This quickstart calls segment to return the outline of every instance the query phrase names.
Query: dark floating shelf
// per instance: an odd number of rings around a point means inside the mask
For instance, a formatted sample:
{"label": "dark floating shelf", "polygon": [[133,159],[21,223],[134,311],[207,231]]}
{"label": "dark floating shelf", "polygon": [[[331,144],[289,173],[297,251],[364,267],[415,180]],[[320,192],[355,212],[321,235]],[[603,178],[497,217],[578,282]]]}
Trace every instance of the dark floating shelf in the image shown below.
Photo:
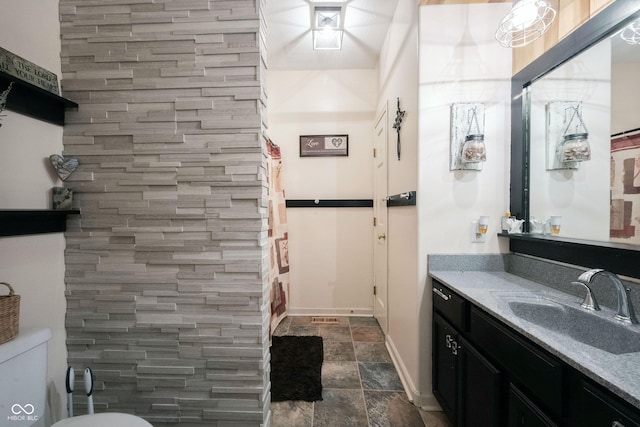
{"label": "dark floating shelf", "polygon": [[80,213],[80,209],[62,210],[39,210],[35,209],[29,210],[16,210],[0,210],[0,236],[13,236],[61,232],[66,231],[66,223],[67,215]]}
{"label": "dark floating shelf", "polygon": [[79,104],[55,94],[0,71],[0,92],[4,91],[11,82],[15,82],[7,98],[6,109],[12,111],[40,120],[61,126],[64,125],[65,113],[65,108],[76,108]]}
{"label": "dark floating shelf", "polygon": [[322,208],[326,207],[331,208],[341,208],[345,207],[350,208],[373,207],[373,199],[287,199],[285,203],[287,208]]}
{"label": "dark floating shelf", "polygon": [[[78,104],[65,98],[0,71],[0,92],[4,91],[13,81],[13,86],[7,98],[6,109],[17,113],[60,126],[64,125],[65,113],[66,108],[77,108]],[[80,213],[79,209],[63,210],[35,209],[9,209],[0,211],[0,237],[62,232],[66,231],[66,225],[67,215]]]}
{"label": "dark floating shelf", "polygon": [[410,191],[398,194],[387,197],[387,207],[404,206],[416,206],[416,191]]}

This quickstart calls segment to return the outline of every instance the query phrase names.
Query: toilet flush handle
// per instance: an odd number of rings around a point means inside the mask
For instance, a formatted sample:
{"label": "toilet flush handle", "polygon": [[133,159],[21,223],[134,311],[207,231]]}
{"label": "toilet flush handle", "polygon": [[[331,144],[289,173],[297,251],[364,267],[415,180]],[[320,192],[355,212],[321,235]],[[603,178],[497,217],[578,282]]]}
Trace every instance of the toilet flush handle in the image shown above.
{"label": "toilet flush handle", "polygon": [[75,375],[73,367],[69,366],[67,370],[66,377],[67,404],[68,417],[70,418],[73,417],[73,394],[75,378]]}
{"label": "toilet flush handle", "polygon": [[84,371],[84,381],[85,391],[87,395],[88,399],[88,406],[87,410],[88,414],[93,414],[94,412],[93,398],[92,394],[93,390],[93,377],[91,368],[87,367]]}

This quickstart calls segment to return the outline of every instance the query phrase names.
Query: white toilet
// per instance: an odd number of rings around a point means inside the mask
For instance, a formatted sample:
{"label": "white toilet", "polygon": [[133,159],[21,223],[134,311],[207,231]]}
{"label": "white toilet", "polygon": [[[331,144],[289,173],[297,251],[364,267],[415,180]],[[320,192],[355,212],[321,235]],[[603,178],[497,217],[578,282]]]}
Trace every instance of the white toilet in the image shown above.
{"label": "white toilet", "polygon": [[[0,418],[14,421],[16,426],[24,427],[33,425],[44,416],[46,396],[47,366],[47,344],[52,335],[50,328],[20,332],[17,337],[10,341],[0,345],[0,412]],[[69,418],[55,423],[52,427],[153,427],[150,423],[138,417],[131,415],[119,413],[102,413]]]}

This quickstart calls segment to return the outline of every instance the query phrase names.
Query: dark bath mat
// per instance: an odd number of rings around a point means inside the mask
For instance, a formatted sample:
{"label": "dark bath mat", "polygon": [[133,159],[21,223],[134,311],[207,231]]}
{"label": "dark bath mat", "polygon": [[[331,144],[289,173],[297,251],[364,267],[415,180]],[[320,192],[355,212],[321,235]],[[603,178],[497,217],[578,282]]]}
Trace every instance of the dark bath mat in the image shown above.
{"label": "dark bath mat", "polygon": [[291,400],[314,401],[322,400],[321,368],[323,361],[323,342],[320,336],[273,336],[271,350],[271,401],[276,402]]}

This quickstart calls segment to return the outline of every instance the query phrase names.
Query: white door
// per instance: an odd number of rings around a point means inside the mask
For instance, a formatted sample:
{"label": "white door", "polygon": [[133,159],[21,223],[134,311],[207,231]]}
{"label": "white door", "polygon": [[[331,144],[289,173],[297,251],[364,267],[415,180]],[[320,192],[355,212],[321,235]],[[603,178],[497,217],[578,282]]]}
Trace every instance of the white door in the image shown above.
{"label": "white door", "polygon": [[374,249],[374,315],[386,336],[388,327],[387,288],[388,281],[387,274],[387,206],[386,202],[387,192],[387,105],[379,114],[374,128],[374,225],[373,229]]}

